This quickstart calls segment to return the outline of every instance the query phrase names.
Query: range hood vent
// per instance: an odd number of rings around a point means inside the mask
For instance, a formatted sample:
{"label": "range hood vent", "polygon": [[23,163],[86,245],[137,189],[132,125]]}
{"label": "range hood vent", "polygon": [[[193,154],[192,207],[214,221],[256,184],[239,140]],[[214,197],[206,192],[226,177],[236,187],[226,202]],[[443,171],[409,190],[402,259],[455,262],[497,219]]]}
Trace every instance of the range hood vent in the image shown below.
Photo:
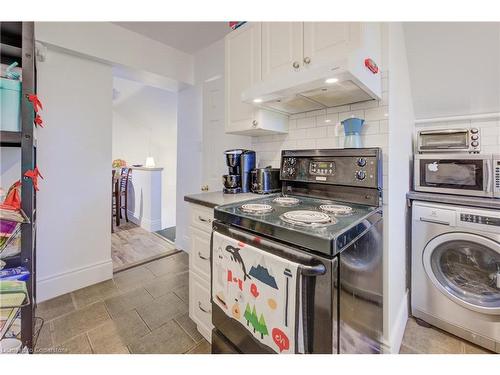
{"label": "range hood vent", "polygon": [[[242,101],[252,103],[257,106],[287,114],[295,114],[365,101],[380,99],[380,86],[376,93],[369,88],[351,72],[347,69],[342,69],[338,67],[326,67],[299,73],[286,77],[281,77],[272,82],[263,82],[242,93]],[[335,78],[337,82],[327,83],[327,79]]]}

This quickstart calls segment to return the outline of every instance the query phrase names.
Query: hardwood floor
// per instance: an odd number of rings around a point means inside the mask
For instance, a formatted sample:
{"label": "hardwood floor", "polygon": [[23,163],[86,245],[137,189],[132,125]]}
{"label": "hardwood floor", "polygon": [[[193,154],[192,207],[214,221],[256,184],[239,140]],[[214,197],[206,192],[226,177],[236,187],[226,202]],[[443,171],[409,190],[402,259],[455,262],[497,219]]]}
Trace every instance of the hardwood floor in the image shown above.
{"label": "hardwood floor", "polygon": [[115,227],[115,231],[112,235],[112,246],[111,250],[114,272],[118,271],[173,253],[177,251],[173,244],[152,233],[147,231],[133,223],[123,221],[119,227]]}

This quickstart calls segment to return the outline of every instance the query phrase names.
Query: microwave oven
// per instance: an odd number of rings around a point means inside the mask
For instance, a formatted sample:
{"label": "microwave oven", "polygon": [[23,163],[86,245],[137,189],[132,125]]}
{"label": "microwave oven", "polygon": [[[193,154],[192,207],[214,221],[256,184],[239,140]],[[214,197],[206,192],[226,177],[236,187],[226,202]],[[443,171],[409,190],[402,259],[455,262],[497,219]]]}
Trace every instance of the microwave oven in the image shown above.
{"label": "microwave oven", "polygon": [[451,129],[431,130],[422,130],[417,133],[417,149],[419,153],[452,152],[459,152],[480,153],[480,132],[478,128]]}
{"label": "microwave oven", "polygon": [[460,195],[500,198],[500,155],[484,154],[437,154],[421,154],[415,155],[414,166],[414,190],[418,191]]}

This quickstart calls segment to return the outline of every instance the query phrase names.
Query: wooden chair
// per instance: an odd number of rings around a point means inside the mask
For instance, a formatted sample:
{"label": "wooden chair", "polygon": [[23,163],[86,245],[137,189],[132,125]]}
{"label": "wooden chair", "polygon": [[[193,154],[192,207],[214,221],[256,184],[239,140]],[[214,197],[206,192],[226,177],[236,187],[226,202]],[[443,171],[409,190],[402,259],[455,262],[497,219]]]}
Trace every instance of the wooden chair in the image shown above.
{"label": "wooden chair", "polygon": [[120,210],[119,208],[120,214],[120,218],[123,218],[122,213],[124,209],[126,222],[129,222],[128,215],[128,186],[132,171],[132,168],[121,168],[121,176],[119,190]]}
{"label": "wooden chair", "polygon": [[112,213],[111,218],[111,231],[113,234],[114,230],[114,217],[116,220],[116,226],[120,226],[120,217],[119,212],[120,202],[120,198],[118,182],[119,181],[116,177],[116,172],[113,168],[112,173],[112,202],[111,209]]}

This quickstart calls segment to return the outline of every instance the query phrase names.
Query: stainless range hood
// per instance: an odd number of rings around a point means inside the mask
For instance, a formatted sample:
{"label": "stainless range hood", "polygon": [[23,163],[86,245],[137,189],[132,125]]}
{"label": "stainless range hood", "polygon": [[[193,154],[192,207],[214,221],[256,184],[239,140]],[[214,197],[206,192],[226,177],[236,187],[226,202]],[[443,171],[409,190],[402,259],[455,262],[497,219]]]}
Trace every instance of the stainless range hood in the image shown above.
{"label": "stainless range hood", "polygon": [[[270,82],[261,82],[242,93],[242,101],[258,106],[287,114],[293,114],[370,100],[379,100],[381,95],[380,78],[373,76],[374,79],[365,73],[355,74],[353,70],[341,65],[332,65],[319,68],[311,68],[280,77]],[[362,75],[366,76],[365,83],[358,77]]]}

